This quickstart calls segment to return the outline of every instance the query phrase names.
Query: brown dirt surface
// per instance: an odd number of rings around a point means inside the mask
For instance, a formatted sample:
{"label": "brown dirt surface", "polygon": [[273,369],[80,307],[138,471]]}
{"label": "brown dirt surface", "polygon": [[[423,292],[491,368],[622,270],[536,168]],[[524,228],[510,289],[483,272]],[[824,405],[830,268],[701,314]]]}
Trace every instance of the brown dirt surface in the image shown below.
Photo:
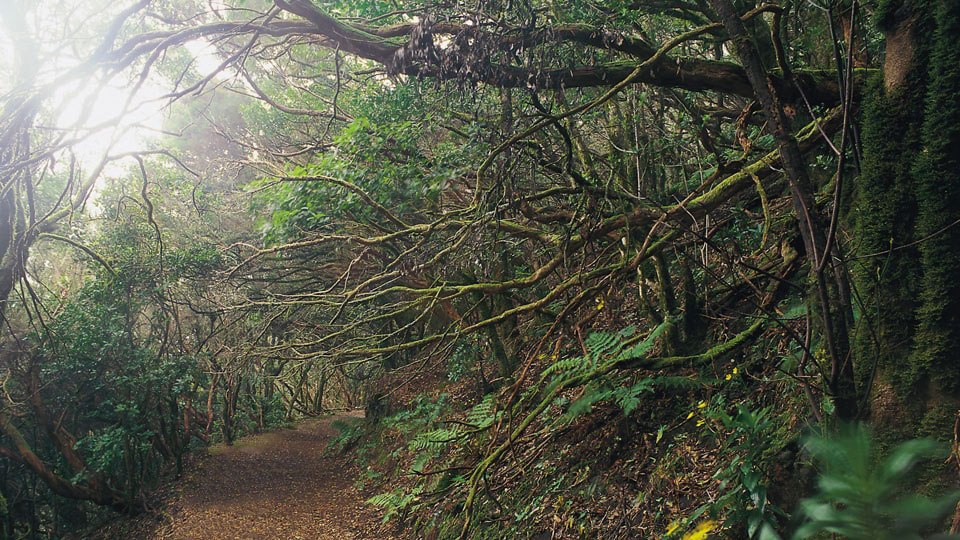
{"label": "brown dirt surface", "polygon": [[190,466],[158,518],[144,517],[133,523],[129,522],[105,538],[190,540],[199,539],[262,539],[305,540],[394,539],[399,537],[380,523],[378,511],[365,505],[353,482],[358,473],[349,456],[325,455],[328,440],[337,433],[332,424],[336,420],[363,416],[361,412],[303,421],[291,429],[281,429],[241,439],[232,446],[216,445],[202,459]]}

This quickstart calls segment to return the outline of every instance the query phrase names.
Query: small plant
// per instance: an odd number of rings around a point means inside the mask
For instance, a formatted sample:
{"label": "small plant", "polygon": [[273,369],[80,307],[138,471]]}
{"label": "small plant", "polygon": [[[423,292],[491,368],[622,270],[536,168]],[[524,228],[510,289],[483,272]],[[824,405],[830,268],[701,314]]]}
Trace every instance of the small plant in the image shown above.
{"label": "small plant", "polygon": [[775,531],[778,516],[785,516],[784,512],[769,502],[763,473],[769,454],[779,449],[778,439],[780,440],[776,418],[767,407],[753,412],[742,405],[738,405],[736,414],[731,417],[720,411],[719,418],[731,432],[724,444],[735,456],[729,467],[721,473],[732,483],[730,493],[733,503],[734,512],[740,514],[741,519],[745,519],[749,537],[764,540],[772,540],[780,538]]}
{"label": "small plant", "polygon": [[365,430],[362,422],[358,421],[349,422],[344,420],[334,420],[331,425],[337,430],[338,434],[328,442],[328,449],[335,449],[340,452],[347,450],[363,436]]}
{"label": "small plant", "polygon": [[367,504],[377,506],[384,509],[384,515],[381,522],[385,523],[395,517],[404,517],[409,506],[419,499],[419,494],[423,491],[423,486],[418,486],[409,492],[402,489],[398,489],[393,491],[379,494],[367,500]]}
{"label": "small plant", "polygon": [[851,539],[890,540],[933,538],[949,538],[945,535],[924,535],[928,531],[935,528],[953,509],[958,497],[957,492],[931,499],[915,494],[901,494],[914,466],[923,459],[943,457],[942,445],[932,440],[911,440],[900,445],[886,458],[878,462],[874,452],[870,434],[862,425],[845,426],[835,437],[811,436],[804,445],[821,466],[818,494],[801,502],[799,511],[807,520],[795,533],[793,539],[804,539],[825,531]]}
{"label": "small plant", "polygon": [[409,409],[403,410],[383,419],[382,423],[385,428],[393,428],[402,434],[406,435],[424,430],[438,420],[449,408],[449,394],[441,394],[435,397],[425,394],[420,394],[413,400]]}
{"label": "small plant", "polygon": [[[671,525],[667,530],[664,538],[680,538],[680,533],[684,531],[683,539],[707,538],[712,531],[720,526],[729,529],[743,523],[746,530],[740,537],[756,540],[781,540],[776,529],[787,515],[767,498],[766,469],[771,456],[779,451],[783,443],[784,427],[769,407],[753,410],[741,404],[737,405],[735,412],[729,414],[727,400],[718,393],[711,402],[700,401],[686,418],[689,422],[695,419],[696,426],[717,436],[723,455],[728,456],[730,461],[713,476],[720,482],[721,494],[716,500],[702,505]],[[709,519],[690,529],[706,513]]]}
{"label": "small plant", "polygon": [[724,411],[724,398],[718,395],[713,406],[704,402],[697,405],[703,411],[697,425],[719,422],[727,436],[720,442],[726,454],[732,456],[728,465],[714,476],[721,481],[725,491],[714,506],[725,509],[727,521],[746,523],[748,538],[763,540],[779,540],[780,536],[775,532],[780,518],[785,517],[785,513],[768,500],[765,471],[770,455],[778,451],[782,444],[782,428],[769,407],[753,410],[738,404],[736,413],[731,415]]}

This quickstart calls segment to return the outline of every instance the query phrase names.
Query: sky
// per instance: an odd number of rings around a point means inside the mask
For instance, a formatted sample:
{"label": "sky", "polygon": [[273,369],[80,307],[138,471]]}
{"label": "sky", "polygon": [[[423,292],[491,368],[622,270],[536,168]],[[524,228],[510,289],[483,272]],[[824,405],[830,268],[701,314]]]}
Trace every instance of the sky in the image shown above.
{"label": "sky", "polygon": [[[89,127],[105,126],[94,131],[73,148],[82,161],[96,162],[107,149],[112,155],[147,149],[151,140],[162,130],[168,101],[162,97],[169,91],[157,77],[149,77],[132,98],[130,81],[116,77],[111,81],[98,87],[89,86],[80,89],[64,88],[54,98],[58,112],[56,125],[63,128],[75,126],[83,112],[88,100],[93,100],[87,117],[82,123],[81,133],[87,132]],[[194,58],[196,68],[202,77],[215,70],[222,61],[216,54],[216,49],[204,41],[196,40],[186,44],[186,48]]]}
{"label": "sky", "polygon": [[[35,126],[35,132],[46,139],[61,137],[66,141],[77,140],[69,149],[49,161],[57,171],[70,165],[71,160],[67,152],[72,152],[83,169],[91,171],[108,155],[126,154],[155,147],[158,135],[162,132],[170,101],[162,97],[169,92],[169,82],[153,72],[132,97],[131,91],[140,73],[124,72],[108,75],[101,69],[81,80],[58,87],[43,104],[44,111]],[[25,7],[25,33],[19,37],[33,36],[38,42],[31,45],[37,55],[37,74],[35,89],[48,84],[65,71],[78,65],[103,40],[103,16],[131,5],[134,0],[74,0],[33,3],[28,0],[0,0],[3,8],[19,5]],[[17,31],[0,24],[0,115],[17,79],[15,38]],[[193,59],[195,70],[202,76],[210,75],[221,63],[215,48],[206,41],[197,40],[186,44],[184,48]],[[130,158],[109,163],[101,175],[93,195],[106,183],[102,179],[129,174]],[[231,77],[231,72],[217,76],[220,80]]]}

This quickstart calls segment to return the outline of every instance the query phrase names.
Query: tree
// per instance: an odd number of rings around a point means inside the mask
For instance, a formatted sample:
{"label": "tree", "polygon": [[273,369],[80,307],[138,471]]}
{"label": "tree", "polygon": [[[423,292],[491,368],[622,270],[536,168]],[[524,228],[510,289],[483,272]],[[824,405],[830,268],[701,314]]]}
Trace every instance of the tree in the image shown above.
{"label": "tree", "polygon": [[[392,391],[459,361],[510,420],[493,413],[450,441],[482,440],[483,452],[459,455],[457,483],[445,473],[423,474],[436,497],[456,493],[463,501],[462,538],[486,510],[481,483],[520,446],[536,453],[558,398],[580,388],[577,411],[611,400],[633,411],[647,391],[742,357],[758,342],[797,352],[762,369],[784,371],[816,419],[866,417],[879,379],[938,413],[918,421],[946,434],[942,413],[954,404],[958,321],[956,164],[957,8],[945,0],[905,3],[887,0],[872,10],[888,42],[883,71],[869,64],[881,39],[860,21],[872,8],[853,2],[759,4],[726,0],[628,3],[485,2],[479,9],[414,2],[314,3],[304,0],[278,0],[212,7],[191,3],[139,2],[116,12],[103,39],[80,52],[81,60],[44,83],[29,39],[17,39],[21,70],[4,103],[0,205],[0,310],[8,319],[4,342],[19,347],[7,362],[33,407],[30,415],[4,416],[3,454],[29,464],[56,493],[112,504],[130,500],[95,477],[73,483],[27,452],[19,425],[54,426],[48,403],[64,408],[60,391],[41,392],[30,361],[69,319],[50,315],[26,270],[31,248],[42,236],[76,248],[104,270],[80,291],[121,280],[141,311],[125,321],[127,351],[142,361],[187,356],[200,365],[183,388],[163,390],[164,430],[182,446],[198,420],[209,433],[217,419],[228,442],[249,410],[263,422],[265,404],[282,402],[285,416],[319,413],[325,402],[366,400],[379,411]],[[86,178],[51,166],[63,196],[37,196],[47,163],[67,157],[74,142],[97,130],[83,124],[49,137],[37,122],[59,86],[127,77],[139,89],[162,80],[176,118],[166,126],[182,138],[159,149],[105,156]],[[94,224],[76,235],[65,226],[83,208],[106,164],[123,159],[134,165],[127,179],[104,193],[143,244],[118,252],[121,241],[89,248]],[[54,427],[45,436],[76,472],[87,469],[71,438]],[[826,43],[804,40],[796,28],[824,23],[832,35]],[[199,41],[216,51],[216,66],[206,70],[189,47]],[[22,29],[25,7],[11,2],[1,14],[6,25]],[[758,393],[773,401],[780,391],[765,387]],[[185,216],[195,214],[202,224],[191,230]],[[21,347],[32,323],[37,339]],[[236,211],[248,197],[250,214]],[[206,414],[192,407],[206,398]]]}
{"label": "tree", "polygon": [[858,285],[870,314],[865,323],[874,326],[869,333],[864,331],[858,356],[865,361],[875,361],[903,400],[918,396],[919,409],[909,414],[934,418],[955,401],[957,376],[953,359],[959,343],[957,333],[958,291],[955,270],[958,243],[956,201],[958,194],[956,151],[960,142],[954,120],[960,110],[952,88],[958,83],[954,62],[960,52],[949,36],[958,29],[958,8],[947,1],[918,4],[883,2],[874,16],[886,36],[887,56],[882,76],[872,81],[865,106],[863,174],[858,179],[857,233],[861,236],[863,258],[858,271]]}

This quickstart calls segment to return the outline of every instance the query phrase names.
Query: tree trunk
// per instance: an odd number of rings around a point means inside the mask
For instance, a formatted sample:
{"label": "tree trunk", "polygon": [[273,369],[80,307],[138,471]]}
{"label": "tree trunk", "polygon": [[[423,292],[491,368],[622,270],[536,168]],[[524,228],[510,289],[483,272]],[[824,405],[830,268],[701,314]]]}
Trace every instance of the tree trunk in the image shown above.
{"label": "tree trunk", "polygon": [[857,287],[865,302],[856,345],[856,355],[872,368],[861,376],[873,381],[874,375],[895,393],[907,411],[886,411],[877,406],[871,411],[875,421],[883,423],[887,417],[903,426],[903,412],[921,425],[925,435],[942,436],[952,435],[952,418],[960,393],[960,239],[960,123],[960,99],[956,90],[960,84],[960,41],[960,4],[953,0],[924,0],[910,3],[891,0],[882,3],[875,14],[886,38],[886,57],[882,79],[875,80],[866,93],[863,172],[857,184],[856,234],[863,250],[856,271]]}
{"label": "tree trunk", "polygon": [[711,4],[720,16],[767,120],[768,129],[773,135],[780,153],[805,249],[820,314],[819,322],[831,364],[827,382],[828,390],[834,400],[837,415],[842,418],[854,418],[857,414],[857,392],[850,357],[848,322],[849,299],[842,294],[846,290],[845,271],[831,254],[831,247],[825,225],[827,221],[816,206],[813,186],[797,141],[788,130],[789,122],[772,80],[768,77],[756,47],[738,14],[729,0],[711,0]]}

